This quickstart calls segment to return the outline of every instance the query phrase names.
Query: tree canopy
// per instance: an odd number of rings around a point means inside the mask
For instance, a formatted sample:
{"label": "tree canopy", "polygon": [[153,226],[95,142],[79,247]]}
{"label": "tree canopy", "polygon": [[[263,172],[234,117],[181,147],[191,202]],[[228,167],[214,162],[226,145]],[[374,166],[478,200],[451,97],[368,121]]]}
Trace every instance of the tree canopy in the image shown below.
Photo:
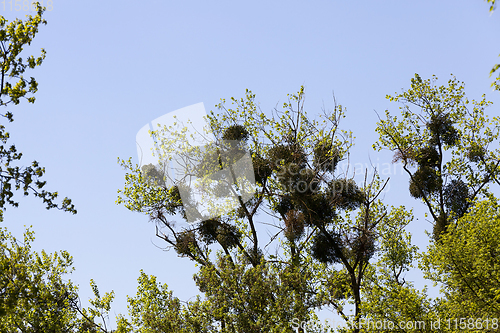
{"label": "tree canopy", "polygon": [[[129,299],[131,321],[121,316],[119,328],[125,332],[138,332],[153,327],[166,332],[176,323],[178,331],[263,332],[314,331],[315,310],[329,307],[345,321],[339,332],[355,332],[370,331],[370,323],[386,323],[395,332],[431,331],[439,322],[447,323],[449,332],[457,331],[458,320],[469,316],[484,321],[495,314],[498,294],[496,290],[494,240],[475,233],[489,231],[488,221],[496,221],[495,212],[484,208],[496,201],[491,186],[497,185],[500,160],[498,148],[499,117],[489,118],[484,112],[491,103],[484,98],[469,101],[464,92],[464,84],[453,77],[444,85],[437,85],[437,77],[425,80],[416,74],[409,89],[387,98],[400,104],[401,117],[389,112],[377,124],[379,139],[374,145],[374,149],[388,149],[394,152],[394,163],[401,163],[409,178],[408,194],[423,202],[434,225],[434,232],[428,252],[421,252],[405,229],[413,220],[413,211],[404,207],[389,207],[379,198],[389,180],[382,180],[376,174],[359,185],[336,166],[349,155],[352,133],[341,129],[340,122],[345,115],[345,108],[337,103],[331,112],[325,112],[319,119],[310,119],[304,108],[304,88],[289,96],[289,100],[269,115],[258,110],[254,94],[248,90],[244,98],[232,98],[230,108],[224,99],[208,117],[215,141],[202,148],[180,144],[187,130],[165,127],[151,133],[158,141],[158,165],[135,166],[129,161],[119,161],[127,169],[125,189],[119,191],[118,203],[124,204],[128,209],[148,215],[157,226],[157,235],[181,256],[196,262],[199,268],[195,281],[204,298],[183,305],[163,286],[155,285],[156,278],[141,274],[138,297]],[[221,193],[220,183],[233,190],[224,192],[238,199],[240,206],[214,218],[199,212],[198,221],[189,220],[186,209],[198,210],[196,195],[189,191],[185,177],[173,178],[169,170],[174,155],[191,161],[180,168],[186,174],[195,174],[213,198]],[[243,183],[232,169],[247,152],[251,155],[255,185],[253,197],[244,201],[239,188]],[[442,286],[443,295],[430,297],[426,288],[420,290],[404,278],[406,273],[418,267],[432,281]],[[159,313],[161,318],[172,318],[168,324],[145,319]],[[476,253],[485,253],[484,261],[474,261]],[[457,304],[466,287],[466,303]],[[155,304],[159,292],[164,306],[143,304]],[[471,241],[476,245],[464,250]],[[141,287],[152,291],[143,294]],[[225,168],[232,172],[217,173]]]}
{"label": "tree canopy", "polygon": [[[248,90],[244,99],[231,98],[232,106],[228,109],[224,99],[218,106],[220,114],[212,111],[208,117],[216,142],[201,149],[187,145],[176,151],[186,131],[164,128],[152,133],[159,141],[160,150],[158,166],[150,165],[140,168],[129,161],[120,161],[127,170],[125,190],[120,191],[118,203],[124,204],[128,209],[146,214],[157,224],[157,236],[162,239],[182,257],[186,257],[200,265],[194,281],[205,296],[211,319],[208,323],[219,326],[222,332],[280,331],[289,329],[293,320],[307,322],[314,319],[314,311],[326,306],[337,312],[354,332],[361,332],[363,320],[375,314],[377,299],[389,293],[394,299],[384,298],[385,308],[403,304],[408,318],[418,317],[430,322],[429,301],[425,312],[419,302],[426,299],[425,291],[418,292],[400,275],[412,267],[416,251],[404,229],[413,218],[412,213],[403,207],[386,207],[379,197],[387,183],[376,175],[368,177],[359,185],[336,167],[346,157],[352,145],[350,132],[341,129],[339,125],[345,111],[344,107],[336,104],[332,113],[325,112],[320,120],[309,118],[304,108],[304,88],[291,95],[281,110],[275,110],[270,117],[256,108],[255,95]],[[223,168],[231,168],[242,155],[243,143],[251,154],[256,190],[253,198],[244,202],[237,191],[232,193],[239,199],[240,206],[222,216],[179,225],[177,218],[189,221],[186,210],[196,206],[193,197],[181,197],[178,187],[186,187],[185,178],[167,179],[169,156],[180,155],[197,162],[184,172],[195,173],[204,180],[204,189],[216,191],[218,182],[237,186],[241,183],[235,178],[212,177]],[[275,230],[265,246],[261,245],[266,232],[265,225],[272,226],[267,232]],[[261,219],[264,214],[272,217],[271,223]],[[346,310],[351,306],[355,309],[352,314]],[[408,297],[414,301],[408,305]]]}
{"label": "tree canopy", "polygon": [[[42,48],[40,56],[26,56],[23,51],[26,46],[30,45],[37,34],[40,26],[48,23],[42,17],[45,9],[37,3],[37,12],[35,16],[27,15],[26,20],[17,19],[9,23],[4,17],[0,15],[0,107],[11,107],[19,104],[22,100],[26,100],[30,103],[35,103],[34,95],[38,89],[38,84],[34,77],[28,79],[24,77],[27,71],[41,65],[47,53]],[[6,145],[10,136],[4,124],[0,124],[0,221],[3,221],[3,213],[8,205],[18,207],[19,203],[14,198],[14,190],[21,190],[25,196],[31,194],[42,199],[47,209],[56,208],[75,214],[77,212],[70,198],[64,198],[61,204],[55,203],[59,192],[51,192],[44,189],[46,182],[40,179],[46,171],[37,161],[33,161],[30,166],[26,167],[15,165],[22,157],[22,153],[18,152],[15,145]],[[14,115],[10,110],[0,115],[9,122],[14,121]]]}
{"label": "tree canopy", "polygon": [[[422,203],[433,228],[427,250],[415,245],[407,228],[414,220],[414,209],[387,204],[383,194],[390,180],[367,170],[361,182],[338,165],[348,160],[353,146],[353,134],[341,126],[347,110],[334,99],[333,109],[319,115],[306,112],[304,87],[287,96],[287,101],[270,112],[263,112],[250,89],[240,98],[223,99],[207,116],[204,135],[213,139],[196,146],[186,125],[160,126],[149,134],[156,139],[156,163],[135,166],[130,159],[118,161],[126,170],[124,190],[119,190],[117,203],[149,217],[156,227],[156,236],[182,259],[192,261],[198,269],[193,278],[200,293],[194,300],[182,301],[154,276],[140,272],[136,296],[128,297],[128,315],[118,315],[116,331],[109,328],[109,315],[115,292],[101,293],[95,281],[89,281],[94,296],[86,309],[81,305],[77,287],[68,277],[73,270],[73,260],[68,252],[33,252],[34,232],[26,229],[22,242],[0,227],[0,332],[16,333],[55,332],[90,333],[101,332],[191,332],[373,332],[385,330],[397,332],[457,332],[465,330],[497,331],[500,305],[499,247],[500,207],[495,191],[500,183],[500,118],[486,113],[491,104],[484,95],[476,101],[465,96],[465,84],[452,76],[444,85],[434,76],[426,80],[416,73],[407,89],[386,97],[399,105],[399,112],[387,110],[375,125],[378,139],[373,146],[378,151],[385,149],[393,153],[393,163],[400,163],[408,178],[407,194]],[[24,48],[30,44],[46,21],[42,18],[45,9],[37,3],[35,15],[9,22],[0,16],[0,105],[9,110],[23,100],[34,103],[39,83],[32,77],[26,80],[25,75],[45,61],[45,49],[38,56],[24,55]],[[7,206],[17,207],[15,191],[41,198],[47,207],[77,213],[68,197],[57,203],[58,193],[45,190],[44,169],[35,161],[28,167],[17,166],[22,156],[14,145],[6,146],[10,136],[4,125],[0,125],[0,222]],[[440,288],[440,295],[432,296],[426,287],[419,289],[407,279],[407,273],[417,269]],[[343,321],[343,326],[318,325],[317,310],[330,309]],[[15,115],[8,110],[1,115],[11,123]],[[493,12],[497,1],[486,0]],[[499,90],[500,75],[493,84]],[[496,73],[500,65],[493,66],[491,74]]]}
{"label": "tree canopy", "polygon": [[411,81],[411,88],[394,96],[387,96],[388,100],[400,103],[401,119],[387,111],[385,117],[378,122],[376,130],[381,138],[374,145],[375,150],[388,149],[394,152],[394,162],[401,162],[405,171],[410,176],[409,192],[412,197],[419,199],[425,204],[434,224],[434,236],[436,240],[449,224],[466,214],[475,200],[493,196],[489,188],[490,184],[499,184],[500,160],[500,151],[497,147],[500,128],[500,117],[489,118],[485,113],[485,109],[491,104],[483,96],[481,100],[470,100],[465,96],[464,85],[453,77],[449,80],[447,85],[436,86],[437,78],[424,80],[417,74]]}
{"label": "tree canopy", "polygon": [[27,228],[22,242],[18,240],[4,228],[0,228],[0,331],[10,333],[67,332],[109,332],[106,328],[107,314],[114,296],[112,292],[101,297],[95,281],[91,281],[91,285],[95,298],[90,300],[91,306],[87,308],[82,308],[78,294],[78,288],[71,281],[65,279],[73,270],[73,259],[67,251],[61,251],[51,254],[43,251],[39,253],[32,251],[31,245],[34,240],[34,233]]}

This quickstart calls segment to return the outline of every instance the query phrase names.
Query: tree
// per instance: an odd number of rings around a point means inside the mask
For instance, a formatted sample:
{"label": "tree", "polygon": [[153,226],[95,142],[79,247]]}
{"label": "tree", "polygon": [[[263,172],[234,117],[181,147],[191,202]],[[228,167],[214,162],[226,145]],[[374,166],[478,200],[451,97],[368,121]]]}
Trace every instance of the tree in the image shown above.
{"label": "tree", "polygon": [[202,302],[199,298],[194,302],[190,302],[185,305],[169,291],[167,285],[158,283],[155,276],[149,276],[142,271],[138,280],[139,285],[136,297],[128,297],[130,321],[122,316],[118,317],[117,333],[134,332],[140,333],[153,331],[160,333],[178,332],[179,333],[194,333],[213,332],[214,327],[211,326],[212,319],[210,315],[210,311],[206,307],[207,302]]}
{"label": "tree", "polygon": [[[96,297],[91,303],[91,307],[87,309],[81,308],[77,294],[78,288],[69,280],[64,280],[64,276],[72,272],[73,258],[65,250],[48,255],[44,250],[39,254],[31,250],[31,244],[34,239],[34,233],[28,229],[25,233],[23,243],[20,242],[3,228],[0,228],[0,289],[0,331],[8,333],[68,332],[107,332],[104,317],[110,309],[110,304],[113,298],[113,293],[107,293],[102,299],[95,283],[91,280],[91,285]],[[97,323],[97,319],[103,319],[103,323]]]}
{"label": "tree", "polygon": [[[469,102],[465,96],[463,83],[457,82],[455,78],[450,79],[447,86],[434,87],[436,79],[424,81],[416,74],[410,89],[394,96],[387,96],[391,100],[401,102],[402,120],[386,112],[386,120],[380,120],[377,128],[380,138],[374,147],[390,149],[395,152],[394,162],[400,161],[410,178],[409,191],[412,196],[424,202],[434,223],[434,236],[427,252],[419,255],[419,266],[427,278],[440,285],[443,294],[431,303],[422,300],[421,304],[426,304],[428,314],[433,313],[432,320],[440,320],[447,330],[452,332],[459,331],[455,321],[475,319],[474,325],[487,325],[490,318],[498,316],[498,279],[495,246],[495,224],[498,219],[497,200],[489,187],[493,184],[499,184],[500,155],[498,150],[499,118],[494,116],[491,120],[484,113],[485,108],[491,104],[483,96],[482,100]],[[486,331],[492,328],[490,322],[488,327],[483,327]]]}
{"label": "tree", "polygon": [[50,255],[43,252],[39,255],[30,251],[30,244],[34,238],[33,233],[29,230],[25,233],[23,244],[19,244],[16,239],[1,228],[0,233],[0,261],[2,273],[0,277],[0,330],[4,332],[20,332],[63,331],[69,330],[73,315],[70,306],[70,300],[76,297],[75,288],[71,282],[64,282],[61,277],[70,272],[72,260],[68,253],[64,251]]}
{"label": "tree", "polygon": [[482,100],[470,102],[465,96],[463,83],[457,81],[454,77],[448,81],[448,86],[435,86],[436,76],[431,80],[423,80],[415,73],[410,89],[394,96],[386,96],[389,100],[401,103],[401,120],[386,111],[386,119],[378,121],[376,130],[379,134],[379,141],[375,143],[374,149],[388,149],[394,152],[394,162],[401,162],[410,179],[409,190],[411,196],[421,200],[426,206],[434,224],[434,239],[438,239],[450,223],[454,223],[471,209],[471,203],[480,198],[492,197],[488,187],[492,183],[500,184],[498,176],[500,171],[500,151],[496,149],[500,127],[500,118],[494,117],[490,120],[484,113],[485,108],[491,104],[483,96]]}
{"label": "tree", "polygon": [[[38,89],[38,82],[32,77],[28,80],[24,77],[25,71],[41,65],[45,57],[45,52],[43,48],[39,57],[29,56],[23,60],[22,55],[23,48],[30,44],[38,32],[39,26],[47,23],[42,17],[45,10],[37,3],[37,12],[35,16],[28,15],[25,21],[17,19],[9,23],[4,17],[0,15],[0,106],[18,105],[22,99],[26,99],[30,104],[35,102],[33,95]],[[42,199],[47,209],[56,208],[76,214],[76,210],[70,199],[64,198],[60,205],[55,203],[58,193],[46,191],[44,187],[47,182],[40,180],[46,170],[33,160],[31,166],[25,167],[16,166],[15,162],[21,160],[22,154],[17,151],[15,145],[7,146],[7,142],[10,137],[4,125],[0,125],[0,221],[3,221],[3,213],[7,205],[17,207],[18,203],[13,198],[15,190],[22,190],[24,195],[32,194]],[[8,111],[1,115],[10,122],[14,120],[12,112]]]}
{"label": "tree", "polygon": [[[180,256],[189,258],[200,265],[200,271],[195,278],[200,289],[210,301],[215,323],[220,326],[223,332],[233,330],[240,332],[275,331],[287,325],[295,316],[304,321],[311,315],[311,300],[312,290],[303,278],[291,285],[290,274],[300,278],[299,272],[305,273],[311,269],[299,240],[304,236],[305,229],[298,226],[274,224],[277,234],[271,237],[271,241],[285,232],[288,237],[278,242],[275,254],[265,253],[261,244],[263,235],[259,235],[259,221],[256,215],[262,211],[275,216],[279,208],[281,185],[276,179],[277,168],[281,168],[279,159],[288,153],[286,146],[277,144],[283,134],[274,128],[274,133],[266,132],[267,140],[275,141],[277,147],[270,153],[269,148],[273,144],[260,137],[261,125],[268,121],[263,113],[257,113],[253,94],[247,90],[246,99],[234,100],[245,112],[226,110],[226,117],[211,114],[210,121],[217,144],[199,149],[195,147],[184,147],[174,153],[200,162],[185,170],[187,174],[196,172],[214,196],[220,188],[217,182],[230,186],[234,182],[232,165],[244,155],[244,143],[249,142],[254,168],[252,176],[255,180],[256,188],[255,195],[245,203],[238,194],[239,208],[222,216],[206,219],[182,229],[174,228],[173,216],[176,212],[187,221],[188,209],[197,214],[196,203],[181,198],[181,190],[186,187],[180,182],[171,187],[167,187],[168,182],[160,180],[150,167],[140,170],[127,161],[121,164],[133,172],[126,175],[127,185],[117,201],[132,210],[146,213],[158,224],[157,235],[175,249]],[[168,148],[187,141],[179,137],[186,134],[181,131],[169,133],[155,133],[165,150],[164,154],[173,152]],[[296,135],[309,136],[314,132],[313,123],[292,124]],[[228,169],[232,171],[218,178],[214,183],[209,177],[222,169]],[[279,271],[284,272],[281,280],[273,274]],[[288,112],[281,117],[284,123],[290,116]],[[295,111],[294,116],[305,119],[303,114]],[[218,248],[219,252],[211,256],[211,248]],[[267,153],[274,154],[275,160],[270,161]],[[239,113],[244,119],[236,120]],[[300,158],[297,150],[295,158]]]}
{"label": "tree", "polygon": [[[500,230],[500,206],[497,199],[478,201],[469,212],[458,220],[456,224],[448,227],[448,231],[443,235],[439,243],[433,243],[423,258],[421,266],[427,278],[440,284],[444,298],[441,311],[451,320],[463,318],[475,318],[485,325],[487,319],[499,318],[500,310],[500,273],[498,269],[500,263],[498,234]],[[495,330],[490,321],[488,330],[485,326],[485,331]],[[500,324],[497,319],[496,329]]]}
{"label": "tree", "polygon": [[432,324],[440,319],[437,303],[427,295],[427,289],[417,290],[412,282],[406,280],[406,274],[414,268],[414,264],[419,258],[418,247],[411,243],[411,234],[404,230],[411,220],[412,212],[401,208],[393,212],[394,216],[388,219],[379,228],[380,239],[378,260],[366,270],[365,284],[363,288],[364,310],[367,315],[363,326],[369,330],[380,329],[377,325],[381,325],[392,332],[427,332],[434,331]]}
{"label": "tree", "polygon": [[[362,187],[337,170],[338,163],[348,155],[352,133],[340,130],[339,123],[346,111],[340,104],[330,113],[325,112],[319,120],[310,119],[304,109],[304,88],[296,94],[290,95],[282,110],[275,109],[271,117],[259,111],[254,101],[255,96],[248,90],[244,99],[232,98],[233,108],[225,108],[225,99],[218,106],[220,113],[211,112],[208,119],[215,141],[200,148],[189,144],[187,127],[165,127],[151,133],[157,140],[158,165],[134,166],[130,161],[119,161],[127,169],[125,190],[119,192],[118,202],[131,210],[147,214],[157,225],[157,235],[180,255],[197,263],[201,268],[194,278],[200,290],[205,296],[213,319],[220,327],[222,332],[273,332],[290,331],[292,322],[307,322],[314,319],[314,310],[321,306],[328,306],[339,312],[346,321],[354,324],[354,331],[359,332],[359,321],[366,315],[361,304],[365,273],[376,250],[381,226],[393,219],[400,210],[386,209],[378,197],[386,185],[375,176],[370,182],[366,178]],[[234,209],[216,217],[210,214],[224,204],[214,199],[207,213],[201,212],[195,193],[201,187],[210,198],[235,198],[239,205]],[[184,177],[172,180],[169,164],[173,159]],[[190,222],[190,215],[196,217],[197,222],[180,228],[175,225],[175,216]],[[251,158],[252,174],[248,177],[247,166],[238,165],[248,151]],[[247,200],[243,199],[250,191],[242,175],[255,181],[255,191]],[[344,311],[344,306],[351,302],[355,310],[353,316]],[[262,247],[265,232],[272,232],[267,245]],[[272,216],[271,223],[260,221],[262,214]],[[199,181],[198,187],[189,184],[194,174]],[[275,231],[263,229],[263,225],[270,225]]]}

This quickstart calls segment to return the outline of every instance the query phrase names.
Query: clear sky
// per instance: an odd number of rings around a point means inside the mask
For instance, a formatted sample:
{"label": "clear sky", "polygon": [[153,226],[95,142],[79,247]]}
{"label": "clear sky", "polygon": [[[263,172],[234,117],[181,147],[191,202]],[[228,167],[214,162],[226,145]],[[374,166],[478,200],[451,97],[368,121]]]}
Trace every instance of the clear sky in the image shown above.
{"label": "clear sky", "polygon": [[[126,312],[126,295],[135,295],[140,268],[168,284],[176,296],[186,300],[198,293],[191,276],[196,270],[192,263],[160,248],[165,245],[154,236],[154,225],[144,216],[116,205],[117,190],[124,187],[124,172],[117,163],[117,157],[137,159],[135,137],[141,126],[166,113],[202,101],[209,112],[220,98],[243,97],[246,87],[255,93],[262,109],[266,112],[304,85],[306,89],[306,109],[312,116],[332,107],[332,91],[348,112],[343,127],[352,130],[356,138],[351,163],[383,165],[391,162],[391,154],[374,152],[371,146],[377,138],[375,131],[376,111],[381,114],[387,109],[398,113],[398,105],[386,101],[385,96],[408,87],[415,72],[425,79],[435,73],[444,85],[452,74],[465,83],[467,97],[479,99],[483,93],[495,103],[487,113],[498,115],[500,93],[491,91],[489,73],[492,66],[500,61],[500,11],[489,15],[487,3],[481,0],[365,1],[330,0],[298,1],[203,1],[53,0],[51,10],[44,15],[49,24],[42,27],[31,48],[36,55],[42,47],[48,52],[45,62],[29,74],[39,81],[35,105],[22,104],[8,108],[14,115],[15,122],[7,125],[11,140],[24,155],[22,161],[25,166],[35,159],[46,167],[47,189],[72,198],[78,211],[76,216],[58,211],[46,211],[40,199],[23,198],[19,209],[7,208],[4,225],[17,236],[22,235],[24,225],[32,225],[37,237],[33,249],[52,252],[63,249],[73,254],[76,270],[70,278],[79,285],[83,300],[91,296],[89,281],[93,277],[102,292],[114,290],[116,294],[112,315]],[[390,189],[385,196],[388,204],[415,207],[416,218],[409,229],[415,232],[415,242],[424,249],[428,240],[423,231],[432,227],[424,218],[422,204],[408,197],[408,180],[398,167],[390,173]],[[0,14],[9,20],[29,13],[12,9],[0,6]]]}

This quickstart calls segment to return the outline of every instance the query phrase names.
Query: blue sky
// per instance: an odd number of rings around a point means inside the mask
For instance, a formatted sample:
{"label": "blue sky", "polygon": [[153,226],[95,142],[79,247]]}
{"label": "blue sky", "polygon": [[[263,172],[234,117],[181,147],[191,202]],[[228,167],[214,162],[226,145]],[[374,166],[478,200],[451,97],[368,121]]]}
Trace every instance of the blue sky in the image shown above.
{"label": "blue sky", "polygon": [[[45,15],[49,25],[42,27],[30,50],[46,49],[47,57],[43,65],[29,74],[37,78],[40,87],[35,105],[21,104],[7,109],[14,113],[15,122],[7,125],[12,141],[23,154],[24,166],[36,158],[46,169],[47,188],[73,199],[78,211],[76,216],[58,211],[47,211],[39,199],[21,198],[20,209],[8,208],[2,225],[18,236],[22,235],[24,225],[32,225],[37,235],[33,249],[68,250],[73,256],[76,269],[71,278],[80,288],[83,300],[91,295],[89,280],[94,278],[102,292],[115,290],[114,313],[126,313],[126,295],[135,295],[140,268],[168,285],[183,301],[197,294],[192,275],[196,270],[193,264],[159,248],[165,244],[154,238],[154,227],[146,217],[116,205],[117,189],[123,188],[125,173],[117,163],[117,157],[136,159],[135,135],[142,126],[165,113],[203,101],[208,112],[222,98],[243,97],[246,87],[255,93],[262,109],[267,111],[286,100],[286,94],[296,92],[302,84],[306,87],[306,108],[311,115],[320,114],[322,106],[332,109],[332,91],[348,112],[343,128],[352,130],[356,138],[351,162],[363,165],[390,163],[392,155],[373,151],[371,146],[377,138],[375,131],[376,111],[381,114],[387,109],[397,113],[398,105],[386,101],[385,96],[409,87],[410,79],[418,72],[424,79],[436,74],[443,85],[452,74],[465,83],[467,96],[478,99],[483,93],[495,103],[487,112],[497,115],[500,93],[491,91],[489,74],[492,65],[499,62],[500,13],[489,14],[487,4],[479,0],[417,1],[182,1],[54,1],[52,10]],[[425,247],[427,239],[422,230],[432,228],[424,219],[422,205],[407,195],[408,178],[397,169],[391,176],[391,186],[385,198],[388,204],[415,207],[416,219],[410,227],[419,246]],[[0,13],[10,20],[28,13],[7,9]]]}

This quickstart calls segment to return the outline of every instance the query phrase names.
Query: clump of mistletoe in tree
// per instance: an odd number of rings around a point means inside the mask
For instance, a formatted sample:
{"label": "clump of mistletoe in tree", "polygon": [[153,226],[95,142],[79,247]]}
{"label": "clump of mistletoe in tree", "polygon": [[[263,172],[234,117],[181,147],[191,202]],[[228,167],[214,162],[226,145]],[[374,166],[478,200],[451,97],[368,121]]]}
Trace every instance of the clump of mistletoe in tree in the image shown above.
{"label": "clump of mistletoe in tree", "polygon": [[424,202],[434,223],[434,238],[438,239],[450,223],[454,223],[468,212],[478,198],[490,197],[489,184],[494,183],[499,184],[500,158],[498,147],[498,138],[500,127],[500,118],[494,117],[490,120],[483,111],[490,103],[484,97],[478,101],[470,101],[465,97],[464,84],[451,77],[447,85],[435,86],[436,78],[424,80],[417,74],[411,81],[411,88],[393,96],[386,96],[389,100],[401,103],[401,119],[386,110],[386,119],[381,119],[376,129],[380,136],[379,141],[373,146],[379,150],[383,148],[394,151],[394,162],[401,162],[410,179],[409,190],[411,196]]}
{"label": "clump of mistletoe in tree", "polygon": [[[219,113],[211,112],[208,117],[209,128],[204,135],[213,134],[213,141],[201,147],[187,144],[187,129],[166,127],[152,133],[157,140],[158,165],[134,166],[129,159],[120,163],[130,171],[126,176],[127,185],[117,200],[129,209],[147,214],[157,225],[157,235],[182,257],[187,257],[201,266],[195,277],[196,283],[208,301],[212,323],[219,323],[222,332],[290,331],[292,320],[306,321],[314,317],[314,310],[322,306],[330,306],[359,332],[359,320],[366,315],[362,308],[364,279],[371,261],[375,259],[380,238],[389,223],[400,228],[411,220],[411,213],[404,213],[404,208],[388,210],[378,198],[387,184],[376,177],[366,179],[361,186],[338,169],[339,162],[347,158],[351,143],[352,133],[340,129],[339,124],[345,113],[344,107],[336,104],[332,112],[325,112],[318,120],[310,119],[304,108],[304,89],[289,96],[289,100],[270,114],[260,111],[254,101],[255,95],[247,90],[245,98],[231,100],[233,106],[227,109],[225,99],[218,105]],[[200,209],[199,196],[211,198],[207,212],[225,211],[219,215],[205,213]],[[173,179],[170,169],[172,160],[177,168],[182,164],[183,176]],[[238,204],[229,210],[219,210],[228,197]],[[355,313],[349,314],[344,308],[351,302]],[[197,218],[196,223],[186,224],[190,215]],[[198,187],[191,184],[192,176],[199,180]],[[407,263],[397,262],[399,268],[406,270]],[[251,164],[239,163],[249,156]],[[378,274],[370,270],[370,276]]]}

